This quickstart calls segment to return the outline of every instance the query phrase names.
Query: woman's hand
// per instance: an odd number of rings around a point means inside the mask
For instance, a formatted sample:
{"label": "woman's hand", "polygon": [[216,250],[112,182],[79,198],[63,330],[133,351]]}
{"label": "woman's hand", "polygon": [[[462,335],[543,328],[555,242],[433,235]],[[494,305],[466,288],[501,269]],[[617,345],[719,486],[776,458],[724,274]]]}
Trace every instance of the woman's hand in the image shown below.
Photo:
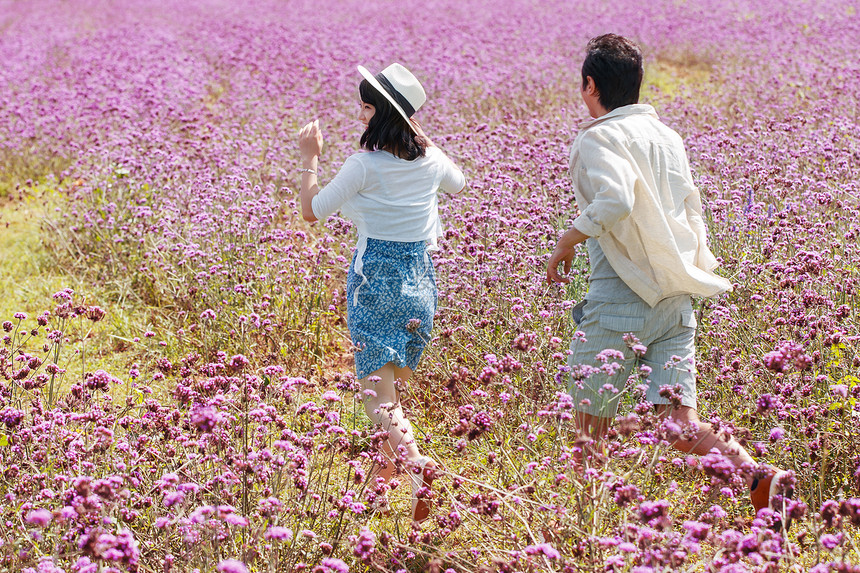
{"label": "woman's hand", "polygon": [[[321,153],[323,145],[323,136],[319,126],[319,120],[317,119],[309,123],[302,128],[299,133],[299,143],[300,151],[303,163],[309,163],[316,159]],[[305,167],[311,167],[306,164]]]}
{"label": "woman's hand", "polygon": [[318,160],[323,144],[323,139],[318,120],[314,120],[302,128],[299,133],[299,144],[302,163],[301,190],[300,192],[303,218],[309,222],[317,221],[312,208],[312,199],[320,192],[317,179]]}
{"label": "woman's hand", "polygon": [[434,145],[432,141],[429,137],[427,137],[417,120],[413,119],[410,119],[411,124],[415,130],[416,134],[425,140],[427,147],[433,147]]}

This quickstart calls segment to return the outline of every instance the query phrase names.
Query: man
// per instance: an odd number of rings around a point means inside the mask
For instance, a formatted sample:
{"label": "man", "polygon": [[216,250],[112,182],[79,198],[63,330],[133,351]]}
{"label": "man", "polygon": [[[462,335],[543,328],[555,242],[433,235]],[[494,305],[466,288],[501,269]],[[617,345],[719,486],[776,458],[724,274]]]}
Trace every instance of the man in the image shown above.
{"label": "man", "polygon": [[[569,390],[577,407],[577,429],[583,441],[599,440],[610,426],[624,393],[624,383],[637,360],[651,369],[646,399],[685,431],[672,445],[682,452],[702,455],[716,449],[746,474],[756,512],[766,506],[784,514],[784,494],[789,497],[793,474],[756,463],[747,451],[730,436],[719,433],[698,418],[696,397],[695,342],[696,323],[691,296],[716,296],[731,289],[731,283],[713,272],[718,263],[709,249],[700,196],[694,184],[681,136],[660,122],[652,106],[638,104],[643,71],[640,47],[623,37],[609,33],[589,41],[582,69],[581,95],[593,119],[583,125],[571,148],[570,169],[580,215],[558,241],[548,263],[547,280],[562,283],[570,281],[559,273],[560,264],[568,274],[577,244],[586,242],[591,268],[587,297],[574,310],[574,319],[586,338],[572,341],[569,365],[594,364],[596,355],[609,348],[624,353],[624,371],[613,374],[601,369],[589,376],[572,376]],[[624,340],[625,333],[632,333],[641,344],[632,351]]]}

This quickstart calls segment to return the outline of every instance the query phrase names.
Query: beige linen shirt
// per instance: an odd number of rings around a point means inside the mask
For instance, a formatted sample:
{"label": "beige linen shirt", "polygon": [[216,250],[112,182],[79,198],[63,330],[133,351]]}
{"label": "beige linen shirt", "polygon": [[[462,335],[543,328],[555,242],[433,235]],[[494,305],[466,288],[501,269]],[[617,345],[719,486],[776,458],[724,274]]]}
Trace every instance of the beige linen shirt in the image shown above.
{"label": "beige linen shirt", "polygon": [[651,307],[664,298],[682,294],[709,297],[731,290],[732,284],[712,271],[719,265],[707,245],[707,230],[703,218],[700,194],[694,184],[682,139],[677,133],[662,123],[651,105],[634,104],[618,108],[599,118],[584,123],[571,148],[569,164],[576,198],[581,214],[572,224],[583,234],[596,238],[609,263],[623,281]]}

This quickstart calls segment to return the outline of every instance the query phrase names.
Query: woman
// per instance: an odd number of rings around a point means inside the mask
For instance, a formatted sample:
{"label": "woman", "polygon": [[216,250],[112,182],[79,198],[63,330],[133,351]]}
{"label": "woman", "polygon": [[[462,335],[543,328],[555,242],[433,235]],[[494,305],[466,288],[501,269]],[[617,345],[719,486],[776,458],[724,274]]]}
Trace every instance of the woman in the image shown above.
{"label": "woman", "polygon": [[[359,85],[361,108],[357,117],[366,128],[359,141],[364,151],[350,156],[333,180],[320,191],[317,180],[318,158],[324,141],[317,119],[305,126],[299,133],[302,168],[301,202],[304,219],[311,222],[326,218],[339,209],[358,229],[358,243],[347,277],[348,328],[355,348],[356,373],[362,387],[365,410],[369,417],[389,433],[384,449],[389,459],[406,458],[412,489],[412,518],[420,523],[431,512],[426,497],[434,476],[435,462],[419,452],[409,421],[404,416],[395,382],[410,379],[431,333],[437,298],[434,270],[427,250],[433,250],[442,231],[437,202],[437,191],[458,192],[466,186],[462,172],[426,137],[412,116],[426,100],[424,89],[412,73],[396,62],[375,76],[359,65],[358,70],[364,78]],[[393,463],[387,463],[378,474],[387,481],[393,473]]]}

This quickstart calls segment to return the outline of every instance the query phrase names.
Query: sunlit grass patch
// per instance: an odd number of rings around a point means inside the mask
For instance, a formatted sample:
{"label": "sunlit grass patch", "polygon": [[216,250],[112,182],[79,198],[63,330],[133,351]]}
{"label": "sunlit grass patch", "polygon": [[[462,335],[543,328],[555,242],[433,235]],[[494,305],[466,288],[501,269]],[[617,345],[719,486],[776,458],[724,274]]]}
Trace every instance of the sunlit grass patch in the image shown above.
{"label": "sunlit grass patch", "polygon": [[72,163],[70,159],[41,152],[35,145],[33,149],[22,152],[14,152],[10,150],[0,148],[0,199],[14,196],[16,192],[23,189],[25,193],[34,186],[46,185],[45,181],[56,181],[60,179],[63,171]]}
{"label": "sunlit grass patch", "polygon": [[0,299],[0,321],[13,320],[13,315],[22,314],[28,316],[21,324],[28,331],[34,328],[42,330],[35,322],[36,317],[46,311],[52,312],[57,303],[52,295],[66,289],[73,290],[78,307],[100,307],[106,314],[97,322],[83,319],[69,321],[64,330],[64,350],[65,372],[62,385],[56,388],[57,393],[66,391],[67,386],[83,379],[85,373],[101,369],[114,372],[127,372],[131,364],[147,355],[141,340],[148,329],[146,313],[142,309],[110,295],[109,279],[99,283],[87,277],[69,273],[44,243],[45,234],[44,217],[61,203],[52,186],[40,185],[26,190],[16,199],[9,199],[0,206],[0,223],[3,227],[3,240],[0,244],[0,281],[4,286],[3,295]]}
{"label": "sunlit grass patch", "polygon": [[663,96],[670,98],[677,96],[682,89],[687,92],[694,90],[710,81],[712,76],[711,64],[701,61],[676,61],[669,57],[661,56],[652,61],[646,63],[643,81],[643,91],[655,90]]}

